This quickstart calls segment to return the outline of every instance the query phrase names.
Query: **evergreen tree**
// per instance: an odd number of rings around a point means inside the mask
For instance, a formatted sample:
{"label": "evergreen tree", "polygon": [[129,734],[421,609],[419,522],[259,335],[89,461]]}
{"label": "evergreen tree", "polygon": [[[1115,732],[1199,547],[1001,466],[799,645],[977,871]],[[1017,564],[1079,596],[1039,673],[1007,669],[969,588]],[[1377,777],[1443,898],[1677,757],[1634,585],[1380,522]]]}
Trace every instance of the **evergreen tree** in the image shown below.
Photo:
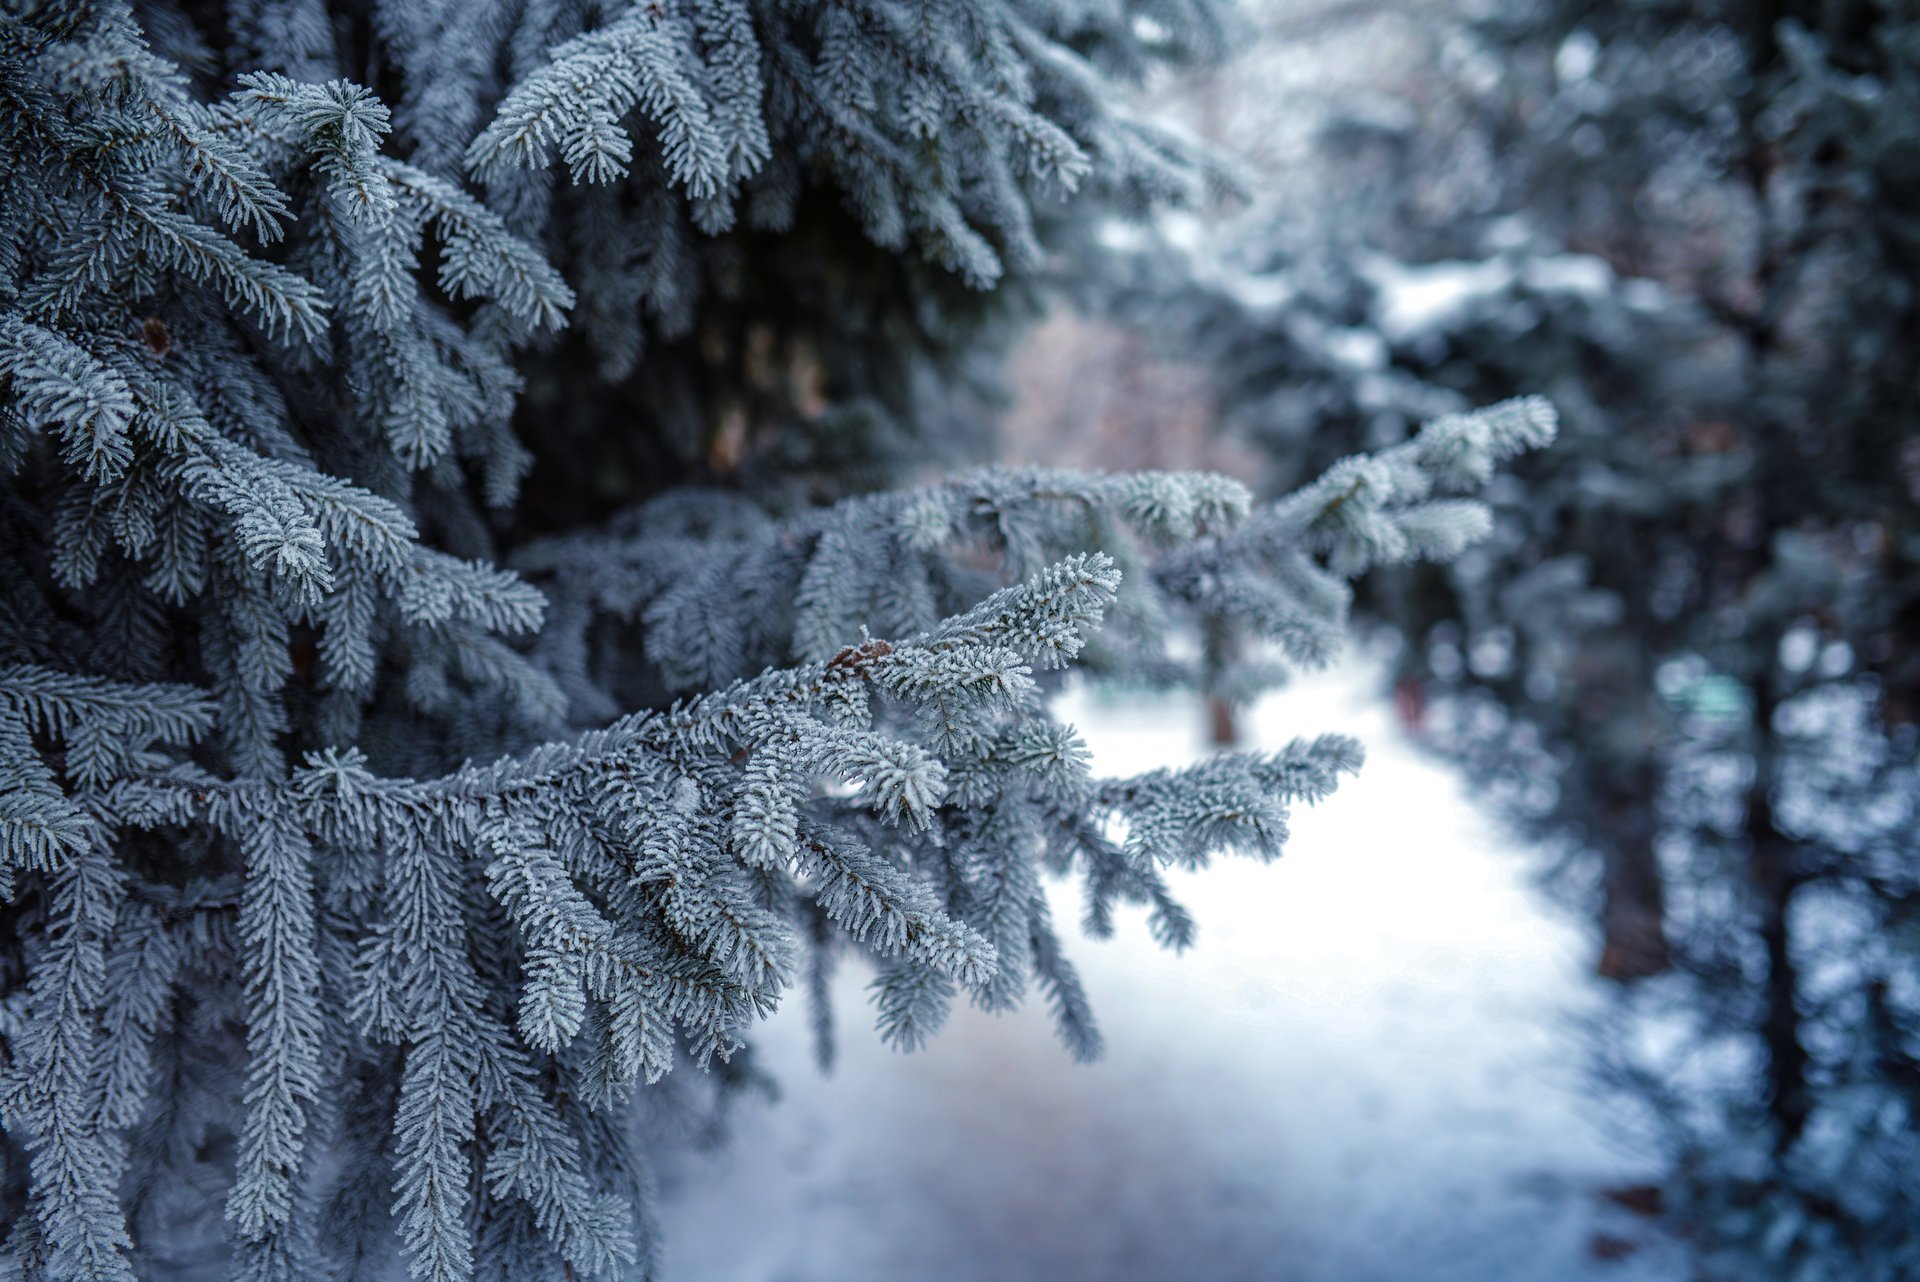
{"label": "evergreen tree", "polygon": [[956,996],[1002,1011],[1038,989],[1075,1056],[1097,1054],[1100,1038],[1041,891],[1043,874],[1077,876],[1095,935],[1120,903],[1145,904],[1160,942],[1181,948],[1195,931],[1160,874],[1232,850],[1277,856],[1290,806],[1324,797],[1359,753],[1339,735],[1126,780],[1093,779],[1077,736],[1047,713],[1048,674],[1069,664],[1181,680],[1174,630],[1243,631],[1312,661],[1340,634],[1351,577],[1375,564],[1456,553],[1489,523],[1470,499],[1498,462],[1552,435],[1543,402],[1451,417],[1259,508],[1224,477],[987,470],[886,490],[910,464],[977,453],[994,362],[1049,280],[1109,222],[1214,191],[1215,165],[1120,102],[1150,68],[1217,50],[1221,18],[1200,0],[1110,5],[322,0],[49,0],[0,13],[0,872],[4,1266],[20,1279],[109,1279],[222,1271],[235,1278],[615,1276],[649,1271],[647,1121],[675,1111],[686,1060],[736,1082],[753,1023],[848,954],[873,958],[880,1035],[909,1050],[933,1034]]}
{"label": "evergreen tree", "polygon": [[1403,630],[1402,708],[1562,856],[1564,881],[1590,897],[1604,934],[1603,973],[1628,981],[1670,972],[1627,996],[1609,1067],[1657,1103],[1677,1144],[1674,1193],[1715,1277],[1902,1278],[1920,1269],[1915,1186],[1920,956],[1913,943],[1916,555],[1920,210],[1911,198],[1920,154],[1920,22],[1906,5],[1865,2],[1593,5],[1540,0],[1457,16],[1442,60],[1407,88],[1420,114],[1348,100],[1329,120],[1324,151],[1339,226],[1276,219],[1255,242],[1255,272],[1188,295],[1191,335],[1217,349],[1230,413],[1270,445],[1281,482],[1320,452],[1393,441],[1421,416],[1518,387],[1549,394],[1566,415],[1562,446],[1523,465],[1492,539],[1448,569],[1402,573],[1369,595],[1366,612]]}

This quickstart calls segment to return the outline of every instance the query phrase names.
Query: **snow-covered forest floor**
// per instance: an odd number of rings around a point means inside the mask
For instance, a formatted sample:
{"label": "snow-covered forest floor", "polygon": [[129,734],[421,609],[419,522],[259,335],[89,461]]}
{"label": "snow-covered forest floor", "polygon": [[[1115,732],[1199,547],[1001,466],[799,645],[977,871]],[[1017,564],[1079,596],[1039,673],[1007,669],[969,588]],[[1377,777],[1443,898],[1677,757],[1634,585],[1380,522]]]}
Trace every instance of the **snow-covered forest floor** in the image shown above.
{"label": "snow-covered forest floor", "polygon": [[[906,1058],[885,1050],[870,1031],[861,971],[848,969],[836,984],[841,1058],[827,1079],[812,1068],[804,1008],[796,1000],[763,1033],[763,1061],[783,1082],[783,1100],[739,1109],[730,1145],[679,1165],[662,1207],[669,1282],[1230,1282],[1670,1282],[1688,1276],[1678,1247],[1599,1193],[1655,1174],[1654,1153],[1597,1125],[1570,1026],[1599,999],[1583,939],[1527,882],[1531,864],[1442,764],[1415,750],[1395,722],[1373,666],[1358,659],[1267,699],[1244,722],[1256,745],[1334,729],[1362,737],[1368,767],[1316,811],[1299,813],[1287,856],[1274,867],[1234,861],[1175,881],[1200,923],[1199,946],[1181,958],[1157,950],[1140,915],[1124,919],[1114,940],[1071,944],[1109,1044],[1101,1063],[1076,1067],[1057,1045],[1039,1004],[1007,1018],[961,1009],[929,1050]],[[1070,691],[1062,711],[1087,734],[1100,773],[1134,773],[1202,753],[1199,711],[1188,697]],[[1058,887],[1056,918],[1078,921],[1075,892]]]}

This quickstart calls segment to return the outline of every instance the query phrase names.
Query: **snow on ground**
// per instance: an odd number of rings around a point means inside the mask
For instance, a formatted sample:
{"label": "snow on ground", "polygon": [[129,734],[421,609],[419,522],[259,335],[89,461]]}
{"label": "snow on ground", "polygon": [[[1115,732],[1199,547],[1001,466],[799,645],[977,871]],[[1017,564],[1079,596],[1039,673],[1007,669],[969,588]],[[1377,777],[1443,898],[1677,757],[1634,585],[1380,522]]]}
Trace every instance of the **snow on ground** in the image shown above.
{"label": "snow on ground", "polygon": [[[1139,916],[1123,920],[1115,940],[1071,942],[1110,1048],[1101,1063],[1076,1067],[1053,1041],[1044,1009],[993,1018],[963,1007],[931,1047],[911,1057],[885,1051],[871,1032],[861,972],[850,966],[837,986],[841,1062],[829,1079],[812,1070],[798,1001],[769,1025],[760,1050],[785,1089],[779,1104],[741,1109],[729,1147],[682,1163],[663,1204],[666,1282],[1496,1282],[1678,1282],[1688,1274],[1674,1247],[1594,1196],[1597,1188],[1651,1177],[1653,1156],[1619,1151],[1595,1126],[1565,1022],[1595,1000],[1583,941],[1526,886],[1526,862],[1441,765],[1417,753],[1397,730],[1371,667],[1359,662],[1272,696],[1246,719],[1257,744],[1333,729],[1361,736],[1371,757],[1361,778],[1297,821],[1286,858],[1272,867],[1234,860],[1175,883],[1200,923],[1199,945],[1182,958],[1158,951]],[[1100,773],[1126,774],[1197,756],[1199,715],[1190,698],[1071,692],[1062,711],[1087,734]],[[1638,1244],[1624,1260],[1598,1261],[1590,1247],[1599,1232]],[[1061,887],[1055,916],[1077,922],[1077,897]]]}

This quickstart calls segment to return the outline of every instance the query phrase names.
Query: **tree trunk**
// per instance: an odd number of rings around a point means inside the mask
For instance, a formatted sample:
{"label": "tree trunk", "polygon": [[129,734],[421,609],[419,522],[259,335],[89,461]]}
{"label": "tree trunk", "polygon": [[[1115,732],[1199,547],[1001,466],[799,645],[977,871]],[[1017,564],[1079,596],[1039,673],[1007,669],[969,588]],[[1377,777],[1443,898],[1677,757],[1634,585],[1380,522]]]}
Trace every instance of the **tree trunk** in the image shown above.
{"label": "tree trunk", "polygon": [[1775,827],[1769,794],[1774,773],[1773,716],[1776,702],[1769,684],[1763,679],[1756,688],[1755,723],[1758,739],[1755,754],[1755,774],[1747,802],[1746,829],[1749,845],[1749,871],[1758,901],[1759,931],[1768,959],[1761,1038],[1767,1057],[1768,1109],[1777,1127],[1776,1149],[1784,1153],[1803,1131],[1810,1109],[1807,1080],[1808,1058],[1801,1040],[1797,977],[1790,932],[1791,897],[1796,884],[1793,841]]}
{"label": "tree trunk", "polygon": [[1603,978],[1626,984],[1667,971],[1672,963],[1671,946],[1666,932],[1664,882],[1654,846],[1653,765],[1649,763],[1638,773],[1644,776],[1645,790],[1621,799],[1615,812],[1618,817],[1604,849],[1601,921],[1603,950],[1597,971]]}
{"label": "tree trunk", "polygon": [[1217,695],[1206,698],[1209,741],[1215,747],[1233,747],[1241,742],[1241,734],[1235,707],[1230,700]]}

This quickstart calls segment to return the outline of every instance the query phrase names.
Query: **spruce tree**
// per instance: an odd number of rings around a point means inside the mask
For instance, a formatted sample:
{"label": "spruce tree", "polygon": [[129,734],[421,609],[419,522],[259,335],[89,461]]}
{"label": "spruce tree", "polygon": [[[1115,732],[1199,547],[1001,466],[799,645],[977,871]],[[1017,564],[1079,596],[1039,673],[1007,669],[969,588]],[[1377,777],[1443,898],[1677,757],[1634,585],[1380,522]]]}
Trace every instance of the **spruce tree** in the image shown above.
{"label": "spruce tree", "polygon": [[1323,157],[1340,226],[1276,218],[1249,245],[1256,277],[1193,293],[1187,337],[1216,347],[1229,411],[1271,448],[1278,484],[1320,452],[1393,441],[1423,415],[1520,387],[1550,395],[1566,418],[1560,447],[1523,463],[1492,538],[1452,566],[1379,580],[1365,611],[1404,631],[1402,707],[1557,854],[1562,881],[1586,898],[1602,927],[1602,972],[1634,982],[1609,1043],[1607,1069],[1657,1108],[1675,1145],[1674,1200],[1714,1277],[1901,1278],[1920,1268],[1917,1125],[1920,955],[1912,928],[1919,493],[1913,468],[1920,395],[1911,357],[1920,334],[1920,221],[1912,196],[1920,158],[1920,24],[1905,5],[1870,3],[1586,4],[1543,0],[1456,16],[1449,63],[1427,68],[1407,89],[1425,116],[1347,99],[1329,118]]}
{"label": "spruce tree", "polygon": [[879,1035],[908,1050],[933,1035],[956,997],[1004,1011],[1037,989],[1075,1056],[1096,1055],[1100,1037],[1043,895],[1043,876],[1076,877],[1096,935],[1122,903],[1145,904],[1160,942],[1182,948],[1196,929],[1161,877],[1229,850],[1277,856],[1290,806],[1323,798],[1360,753],[1338,734],[1126,780],[1100,780],[1044,698],[1064,666],[1186,680],[1179,631],[1242,632],[1310,662],[1339,637],[1353,576],[1376,564],[1455,554],[1489,524],[1471,499],[1499,461],[1548,439],[1554,418],[1537,400],[1453,417],[1262,506],[1226,477],[982,470],[908,478],[927,463],[979,460],[997,355],[1107,224],[1215,192],[1218,166],[1123,103],[1150,68],[1216,53],[1223,19],[1203,0],[1087,5],[541,0],[235,0],[227,5],[49,0],[0,17],[0,919],[5,1268],[18,1278],[620,1276],[650,1271],[648,1121],[700,1102],[684,1083],[737,1081],[754,1023],[845,956],[870,958]]}

